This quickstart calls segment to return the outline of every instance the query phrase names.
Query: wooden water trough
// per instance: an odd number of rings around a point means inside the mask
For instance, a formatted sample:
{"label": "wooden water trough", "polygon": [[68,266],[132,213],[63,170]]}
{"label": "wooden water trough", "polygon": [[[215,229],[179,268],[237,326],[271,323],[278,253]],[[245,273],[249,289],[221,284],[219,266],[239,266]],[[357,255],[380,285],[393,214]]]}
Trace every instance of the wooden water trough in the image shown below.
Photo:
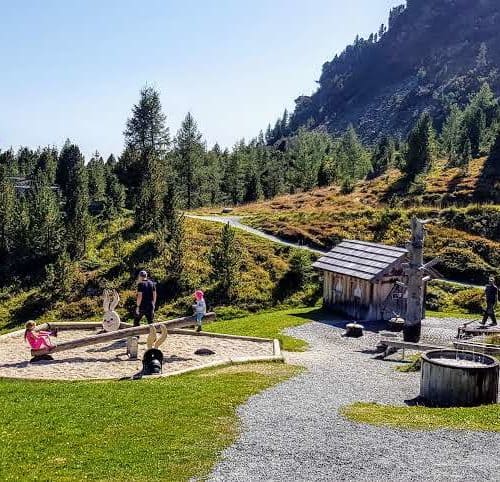
{"label": "wooden water trough", "polygon": [[[80,347],[103,343],[141,335],[149,333],[152,326],[159,330],[160,326],[165,326],[168,328],[183,328],[196,325],[196,320],[194,316],[188,316],[174,319],[135,327],[122,323],[120,326],[126,326],[126,328],[121,328],[116,331],[103,333],[65,342],[62,342],[54,347],[38,350],[31,350],[31,356],[38,357],[64,351]],[[42,325],[38,328],[44,330],[53,328],[64,329],[68,329],[70,324],[72,329],[85,328],[89,328],[89,323],[72,323],[66,325],[62,323],[52,323]],[[204,321],[213,321],[216,317],[215,313],[211,312],[205,315]]]}

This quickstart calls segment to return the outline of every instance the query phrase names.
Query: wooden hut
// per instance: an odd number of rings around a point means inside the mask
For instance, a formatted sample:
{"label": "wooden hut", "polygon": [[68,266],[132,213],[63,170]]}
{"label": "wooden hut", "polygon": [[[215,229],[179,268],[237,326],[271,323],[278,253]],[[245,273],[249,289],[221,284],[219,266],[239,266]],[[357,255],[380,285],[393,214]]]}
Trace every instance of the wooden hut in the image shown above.
{"label": "wooden hut", "polygon": [[316,261],[313,266],[323,272],[324,294],[324,305],[357,320],[372,321],[392,318],[396,312],[404,317],[406,309],[405,296],[406,290],[403,284],[405,280],[403,265],[407,260],[408,251],[403,248],[368,242],[353,240],[344,240],[329,252]]}

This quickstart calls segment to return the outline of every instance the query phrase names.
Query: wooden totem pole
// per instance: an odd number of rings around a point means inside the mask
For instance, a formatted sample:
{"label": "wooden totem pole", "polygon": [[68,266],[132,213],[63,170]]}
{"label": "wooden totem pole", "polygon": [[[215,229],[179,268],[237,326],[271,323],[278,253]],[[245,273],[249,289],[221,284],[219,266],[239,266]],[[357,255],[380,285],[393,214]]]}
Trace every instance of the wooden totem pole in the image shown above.
{"label": "wooden totem pole", "polygon": [[424,310],[425,285],[431,278],[429,269],[439,261],[439,259],[434,259],[428,263],[424,264],[423,251],[425,236],[425,225],[429,220],[420,220],[414,216],[411,221],[411,240],[407,243],[407,247],[409,254],[409,262],[404,265],[407,282],[406,286],[407,290],[407,307],[405,321],[403,331],[404,341],[413,342],[419,342],[421,333],[421,326]]}

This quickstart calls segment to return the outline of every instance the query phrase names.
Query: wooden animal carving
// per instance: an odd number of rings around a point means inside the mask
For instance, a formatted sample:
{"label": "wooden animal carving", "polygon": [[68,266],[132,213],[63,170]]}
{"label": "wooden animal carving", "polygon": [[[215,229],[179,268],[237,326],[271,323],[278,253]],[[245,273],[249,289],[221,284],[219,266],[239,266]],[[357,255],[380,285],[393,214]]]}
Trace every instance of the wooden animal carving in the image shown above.
{"label": "wooden animal carving", "polygon": [[120,298],[116,290],[105,290],[103,300],[104,315],[102,324],[103,328],[106,332],[110,332],[118,330],[120,326],[121,321],[120,316],[116,313],[115,308],[119,305]]}
{"label": "wooden animal carving", "polygon": [[153,326],[150,327],[150,331],[147,338],[147,346],[148,350],[153,348],[158,349],[161,345],[166,340],[168,332],[166,326],[160,324],[160,334],[158,339],[155,327]]}

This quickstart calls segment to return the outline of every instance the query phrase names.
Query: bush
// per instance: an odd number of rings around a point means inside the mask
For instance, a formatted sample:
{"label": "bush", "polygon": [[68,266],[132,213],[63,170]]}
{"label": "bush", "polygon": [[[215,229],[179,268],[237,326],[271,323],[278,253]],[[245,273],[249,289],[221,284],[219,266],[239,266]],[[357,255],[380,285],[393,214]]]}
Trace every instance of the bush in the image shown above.
{"label": "bush", "polygon": [[452,299],[453,304],[469,313],[474,314],[481,314],[484,310],[484,293],[482,289],[471,288],[462,291],[454,295]]}
{"label": "bush", "polygon": [[492,269],[480,256],[468,249],[449,247],[439,253],[440,261],[436,267],[445,277],[458,280],[475,283],[484,283],[487,279]]}

